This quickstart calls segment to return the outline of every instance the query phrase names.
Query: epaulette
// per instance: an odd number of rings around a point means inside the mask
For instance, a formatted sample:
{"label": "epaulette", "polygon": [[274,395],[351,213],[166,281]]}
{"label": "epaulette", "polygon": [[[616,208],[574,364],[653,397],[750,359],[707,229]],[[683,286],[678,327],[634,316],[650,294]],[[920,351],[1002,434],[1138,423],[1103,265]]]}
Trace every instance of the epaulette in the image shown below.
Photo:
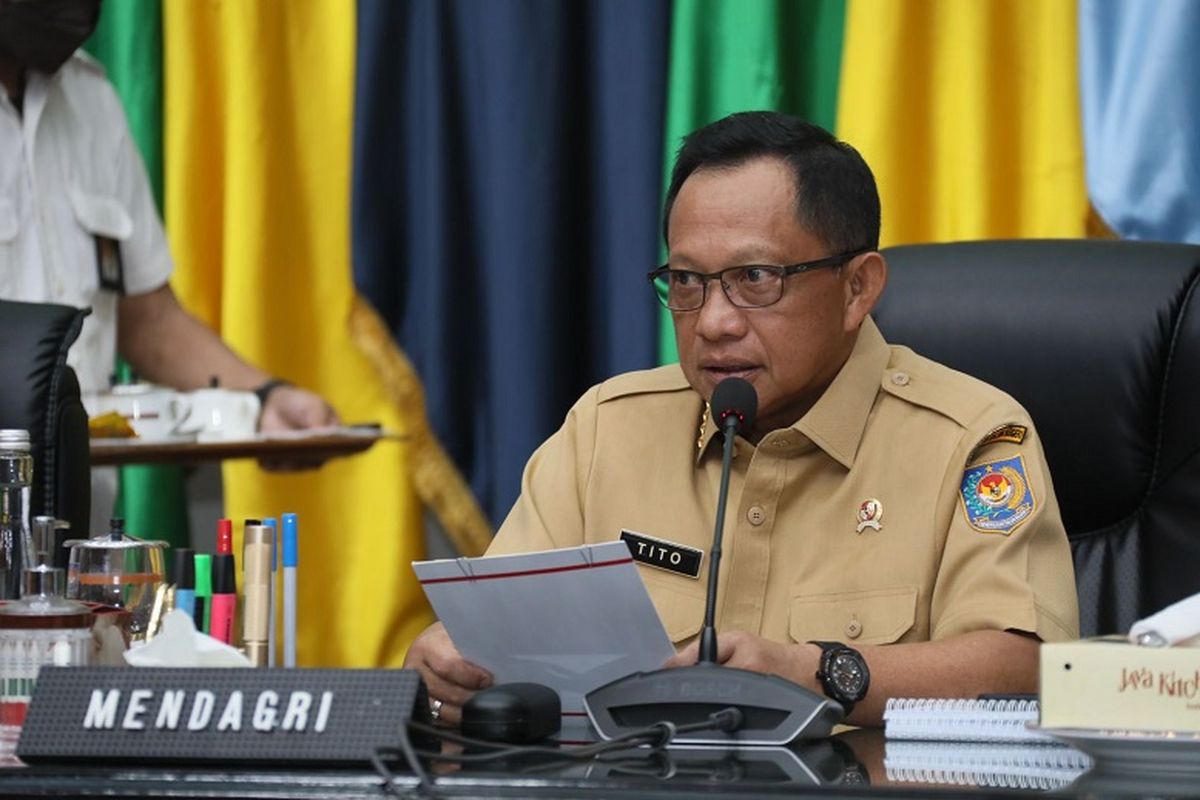
{"label": "epaulette", "polygon": [[982,413],[991,409],[1010,407],[1015,415],[1020,407],[1011,397],[999,389],[973,377],[916,354],[906,347],[892,346],[892,355],[881,382],[882,389],[887,393],[936,412],[953,420],[963,427],[971,426]]}
{"label": "epaulette", "polygon": [[598,402],[603,403],[619,398],[634,395],[683,391],[691,388],[678,364],[671,364],[652,369],[630,372],[619,375],[605,381],[598,387]]}

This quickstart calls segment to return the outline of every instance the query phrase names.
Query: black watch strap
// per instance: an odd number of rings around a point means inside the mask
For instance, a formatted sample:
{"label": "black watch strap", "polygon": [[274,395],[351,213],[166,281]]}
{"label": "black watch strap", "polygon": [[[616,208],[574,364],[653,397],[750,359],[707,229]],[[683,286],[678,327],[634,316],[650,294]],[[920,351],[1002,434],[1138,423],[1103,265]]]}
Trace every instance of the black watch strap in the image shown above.
{"label": "black watch strap", "polygon": [[283,386],[288,386],[292,385],[288,381],[278,378],[273,378],[268,380],[253,390],[253,392],[259,401],[260,405],[260,412],[266,405],[269,396],[274,390]]}

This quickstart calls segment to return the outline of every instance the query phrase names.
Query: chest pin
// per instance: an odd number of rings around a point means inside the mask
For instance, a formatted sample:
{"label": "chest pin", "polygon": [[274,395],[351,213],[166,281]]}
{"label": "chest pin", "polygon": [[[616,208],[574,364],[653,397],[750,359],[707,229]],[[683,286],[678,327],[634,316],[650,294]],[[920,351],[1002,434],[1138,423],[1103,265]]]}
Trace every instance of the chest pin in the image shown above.
{"label": "chest pin", "polygon": [[878,499],[872,498],[868,498],[862,502],[858,508],[856,515],[858,523],[856,527],[856,532],[861,534],[865,528],[871,528],[877,531],[881,530],[881,521],[883,513],[883,508],[882,504]]}

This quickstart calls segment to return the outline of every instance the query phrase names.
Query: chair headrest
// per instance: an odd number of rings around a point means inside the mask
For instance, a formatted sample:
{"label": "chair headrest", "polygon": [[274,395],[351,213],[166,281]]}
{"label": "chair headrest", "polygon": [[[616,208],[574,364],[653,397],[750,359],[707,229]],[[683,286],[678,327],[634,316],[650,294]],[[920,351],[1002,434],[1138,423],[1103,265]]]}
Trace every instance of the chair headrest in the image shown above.
{"label": "chair headrest", "polygon": [[1015,240],[904,246],[883,251],[889,263],[889,284],[874,317],[890,343],[908,345],[921,354],[993,384],[1014,396],[1030,412],[1043,441],[1068,532],[1096,531],[1132,515],[1171,470],[1200,450],[1200,316],[1195,295],[1200,269],[1200,246],[1099,240]]}
{"label": "chair headrest", "polygon": [[29,303],[0,300],[0,378],[6,386],[0,394],[0,427],[25,429],[31,432],[35,460],[48,443],[42,435],[47,429],[47,417],[56,399],[54,393],[66,362],[67,352],[78,336],[84,319],[91,310],[61,305]]}

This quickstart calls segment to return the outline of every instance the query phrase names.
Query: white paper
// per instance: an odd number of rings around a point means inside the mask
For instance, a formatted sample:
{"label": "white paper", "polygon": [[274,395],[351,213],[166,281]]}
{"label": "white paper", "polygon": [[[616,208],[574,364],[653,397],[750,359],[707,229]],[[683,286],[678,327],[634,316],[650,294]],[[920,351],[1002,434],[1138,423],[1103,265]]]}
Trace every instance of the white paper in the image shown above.
{"label": "white paper", "polygon": [[175,608],[164,617],[161,631],[149,643],[125,652],[125,660],[129,665],[137,667],[252,667],[250,661],[236,649],[212,637],[197,631],[191,616]]}
{"label": "white paper", "polygon": [[1128,635],[1129,640],[1135,644],[1148,644],[1152,646],[1173,646],[1200,647],[1200,594],[1196,594],[1177,602],[1140,621],[1134,623]]}
{"label": "white paper", "polygon": [[413,567],[433,608],[463,657],[491,671],[497,683],[525,681],[545,684],[559,692],[565,713],[581,711],[583,694],[633,672],[658,669],[675,652],[624,542],[616,542],[516,555],[414,562]]}

